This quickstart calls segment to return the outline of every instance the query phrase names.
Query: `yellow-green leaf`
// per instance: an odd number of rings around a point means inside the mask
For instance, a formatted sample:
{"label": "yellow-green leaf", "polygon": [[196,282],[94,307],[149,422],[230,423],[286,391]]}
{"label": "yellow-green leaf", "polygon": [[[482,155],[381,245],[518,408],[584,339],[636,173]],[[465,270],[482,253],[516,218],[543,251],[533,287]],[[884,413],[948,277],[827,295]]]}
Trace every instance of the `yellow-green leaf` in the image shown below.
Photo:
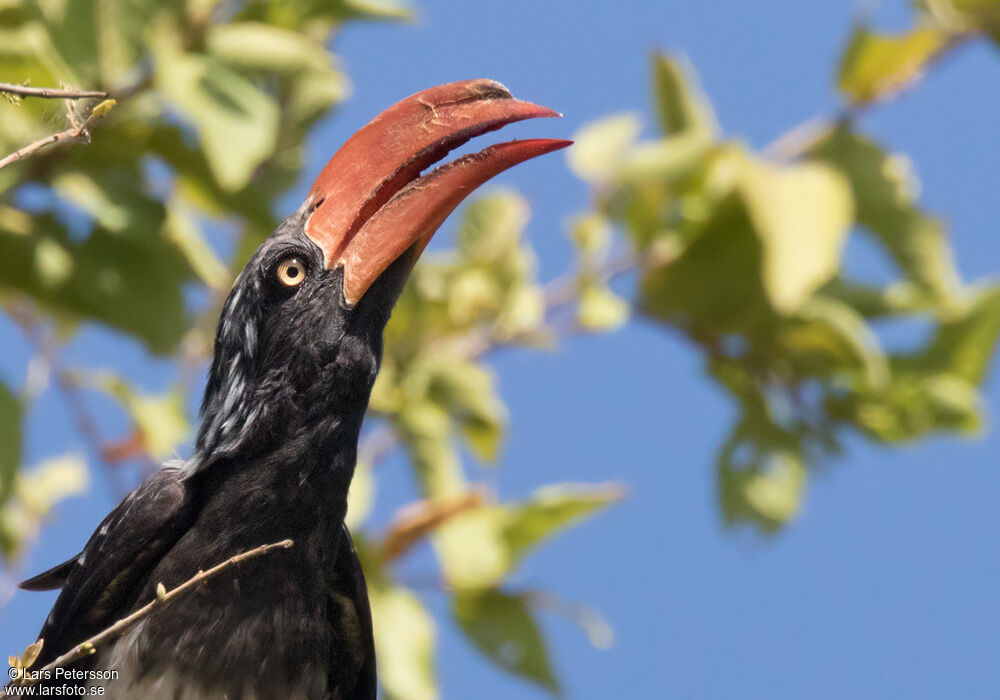
{"label": "yellow-green leaf", "polygon": [[600,183],[612,179],[624,161],[628,151],[638,137],[641,127],[638,117],[632,114],[621,114],[602,119],[585,126],[573,136],[574,144],[567,150],[567,160],[574,173],[579,177],[589,182]]}
{"label": "yellow-green leaf", "polygon": [[101,102],[92,109],[91,116],[98,119],[106,118],[108,115],[117,104],[116,99],[106,99]]}
{"label": "yellow-green leaf", "polygon": [[907,366],[915,366],[925,371],[943,372],[957,376],[973,384],[982,384],[991,363],[1000,333],[1000,287],[990,287],[981,291],[962,314],[943,321],[925,350],[915,357],[906,360]]}
{"label": "yellow-green leaf", "polygon": [[580,293],[577,310],[577,320],[581,327],[587,330],[597,332],[608,332],[616,330],[625,324],[629,317],[629,306],[626,301],[612,292],[610,288],[605,285],[591,281],[585,283]]}
{"label": "yellow-green leaf", "polygon": [[741,184],[748,214],[763,247],[763,282],[769,297],[776,309],[785,312],[794,311],[821,285],[830,279],[839,269],[842,248],[853,221],[854,207],[849,185],[845,179],[834,169],[815,163],[779,168],[761,163],[748,168]]}
{"label": "yellow-green leaf", "polygon": [[210,54],[227,64],[239,68],[289,73],[307,70],[325,70],[331,68],[331,57],[322,44],[312,41],[305,34],[258,22],[234,22],[212,26],[206,38],[206,48]]}
{"label": "yellow-green leaf", "polygon": [[502,580],[511,569],[513,564],[510,548],[503,535],[507,520],[507,508],[503,506],[486,506],[457,516],[438,529],[433,539],[446,580],[456,588],[477,588],[493,585]]}
{"label": "yellow-green leaf", "polygon": [[683,56],[674,57],[663,54],[655,54],[653,60],[654,92],[661,125],[664,134],[671,135],[686,132],[707,140],[713,138],[718,130],[718,124],[708,99],[704,93],[693,69]]}
{"label": "yellow-green leaf", "polygon": [[950,35],[936,28],[917,28],[902,34],[892,35],[875,32],[863,25],[858,25],[841,61],[838,83],[840,89],[852,103],[863,103],[889,96],[920,78],[927,64],[948,42]]}
{"label": "yellow-green leaf", "polygon": [[413,593],[403,588],[375,585],[369,591],[380,683],[391,697],[400,700],[436,700],[439,696],[435,675],[434,663],[435,625],[432,617]]}
{"label": "yellow-green leaf", "polygon": [[614,484],[600,484],[596,485],[567,483],[551,485],[537,489],[527,500],[515,505],[508,511],[503,536],[514,560],[522,557],[545,540],[581,522],[623,498],[624,492],[621,486]]}
{"label": "yellow-green leaf", "polygon": [[506,257],[517,248],[521,234],[530,216],[530,211],[526,200],[518,193],[508,190],[500,190],[476,199],[466,207],[458,235],[458,250],[464,260],[488,263],[493,263]]}
{"label": "yellow-green leaf", "polygon": [[193,212],[181,197],[174,197],[167,207],[167,213],[163,229],[164,237],[175,245],[182,254],[192,269],[204,283],[213,289],[223,290],[230,281],[229,269],[222,262],[204,237]]}
{"label": "yellow-green leaf", "polygon": [[814,155],[838,167],[849,180],[856,205],[858,222],[876,235],[906,275],[931,302],[944,304],[946,308],[957,303],[963,286],[955,265],[953,253],[941,222],[917,209],[914,201],[918,187],[909,161],[902,156],[888,154],[868,138],[840,127],[814,149]]}
{"label": "yellow-green leaf", "polygon": [[570,237],[577,251],[585,258],[591,258],[603,254],[608,248],[611,238],[611,226],[607,218],[599,214],[587,214],[576,217],[572,222],[570,228]]}
{"label": "yellow-green leaf", "polygon": [[749,506],[766,518],[778,522],[785,522],[793,518],[798,514],[806,476],[803,463],[798,456],[790,453],[780,453],[774,456],[767,471],[754,474],[746,480],[743,487],[746,499]]}
{"label": "yellow-green leaf", "polygon": [[277,140],[279,111],[274,99],[212,57],[182,52],[161,42],[156,48],[156,85],[197,128],[207,161],[222,188],[231,191],[238,190],[248,183],[256,168],[273,153]]}

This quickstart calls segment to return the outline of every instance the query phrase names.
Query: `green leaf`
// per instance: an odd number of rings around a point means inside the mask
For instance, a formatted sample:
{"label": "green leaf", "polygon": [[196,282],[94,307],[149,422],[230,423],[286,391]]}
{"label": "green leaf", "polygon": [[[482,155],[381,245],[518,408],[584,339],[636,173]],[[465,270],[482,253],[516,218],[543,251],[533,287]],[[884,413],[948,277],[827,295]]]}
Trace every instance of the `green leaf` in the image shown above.
{"label": "green leaf", "polygon": [[809,376],[834,377],[841,376],[856,368],[861,369],[865,384],[872,389],[886,388],[890,378],[889,364],[877,336],[861,315],[850,306],[825,295],[817,295],[802,305],[797,314],[797,320],[783,326],[779,341],[780,345],[790,356],[798,371]]}
{"label": "green leaf", "polygon": [[612,292],[610,287],[592,280],[584,283],[580,294],[577,310],[577,321],[583,329],[595,332],[610,332],[618,329],[626,323],[629,317],[629,306],[626,301]]}
{"label": "green leaf", "polygon": [[[58,77],[62,81],[82,80],[87,85],[93,84],[98,77],[98,69],[97,65],[98,51],[95,35],[97,7],[100,3],[94,2],[39,2],[37,6],[41,24],[54,50],[39,52],[43,54],[57,53],[60,61],[64,66],[71,67],[72,75],[63,74]],[[55,58],[50,55],[49,60]]]}
{"label": "green leaf", "polygon": [[581,257],[588,259],[599,257],[607,251],[611,240],[611,224],[606,217],[599,214],[587,214],[576,217],[571,223],[570,230],[570,238]]}
{"label": "green leaf", "polygon": [[708,99],[704,93],[693,69],[683,56],[673,57],[657,53],[653,58],[653,74],[656,105],[663,134],[670,135],[687,132],[706,140],[713,139],[718,130],[718,124]]}
{"label": "green leaf", "polygon": [[17,471],[21,461],[22,442],[22,408],[19,400],[1,380],[0,382],[0,506],[6,500],[12,489]]}
{"label": "green leaf", "polygon": [[778,311],[791,312],[801,306],[817,288],[829,280],[839,269],[841,252],[853,219],[853,205],[849,185],[837,171],[820,164],[808,163],[782,168],[759,164],[749,168],[742,182],[742,190],[750,219],[763,245],[763,281],[770,300]]}
{"label": "green leaf", "polygon": [[765,294],[762,276],[762,244],[748,218],[745,206],[735,196],[730,196],[712,210],[710,218],[698,227],[693,240],[679,256],[662,264],[649,266],[641,282],[641,299],[644,311],[659,320],[676,325],[698,337],[711,337],[736,332],[751,340],[767,335],[777,322],[771,302]]}
{"label": "green leaf", "polygon": [[767,530],[779,527],[798,515],[806,480],[805,466],[800,455],[790,452],[778,452],[770,455],[766,466],[761,469],[738,470],[727,464],[720,469],[720,487],[723,494],[724,511],[729,519],[749,518],[759,523]]}
{"label": "green leaf", "polygon": [[583,180],[593,183],[605,182],[613,178],[625,160],[628,151],[638,137],[641,127],[638,117],[631,114],[621,114],[602,119],[587,125],[573,136],[574,144],[567,150],[567,160],[574,173]]}
{"label": "green leaf", "polygon": [[938,29],[928,27],[913,29],[903,34],[893,35],[874,32],[864,25],[858,25],[842,58],[838,81],[839,88],[852,103],[861,104],[890,96],[920,78],[928,62],[936,56],[949,41],[951,35]]}
{"label": "green leaf", "polygon": [[413,11],[408,3],[395,0],[338,0],[331,4],[336,7],[339,15],[345,18],[399,20],[408,20],[413,18]]}
{"label": "green leaf", "polygon": [[376,651],[379,665],[379,681],[390,697],[400,700],[436,700],[439,696],[435,675],[434,664],[435,625],[433,619],[415,595],[406,589],[381,585],[371,586],[369,593],[372,612]]}
{"label": "green leaf", "polygon": [[463,513],[450,520],[438,529],[433,536],[433,542],[440,561],[445,580],[457,589],[486,587],[498,583],[509,573],[514,564],[509,547],[502,534],[507,521],[507,506],[489,506]]}
{"label": "green leaf", "polygon": [[194,213],[180,197],[173,197],[167,207],[167,214],[163,229],[165,238],[176,246],[197,276],[209,287],[216,290],[224,290],[230,281],[230,272],[218,257],[203,235],[194,217]]}
{"label": "green leaf", "polygon": [[964,314],[942,321],[927,348],[913,357],[902,360],[904,366],[928,372],[943,372],[959,377],[974,385],[982,384],[992,361],[1000,332],[1000,287],[992,287],[981,291]]}
{"label": "green leaf", "polygon": [[486,266],[465,266],[458,269],[452,281],[448,304],[448,308],[450,319],[456,327],[468,327],[478,322],[486,320],[493,310],[500,306],[503,300],[504,290],[493,269]]}
{"label": "green leaf", "polygon": [[506,517],[503,537],[514,560],[518,560],[547,539],[576,525],[623,498],[624,492],[620,486],[612,484],[594,485],[572,484],[558,484],[539,488],[525,501],[510,508]]}
{"label": "green leaf", "polygon": [[479,588],[492,586],[503,580],[529,552],[551,537],[581,522],[622,497],[622,488],[612,485],[596,485],[561,484],[541,488],[525,501],[483,507],[457,515],[435,533],[434,542],[442,562],[442,567],[449,584],[457,588]]}
{"label": "green leaf", "polygon": [[457,247],[459,253],[465,261],[485,263],[492,263],[507,259],[512,252],[517,250],[523,230],[530,216],[530,211],[526,200],[518,193],[508,190],[499,190],[476,199],[466,207],[457,238]]}
{"label": "green leaf", "polygon": [[889,252],[904,273],[932,303],[953,304],[960,295],[962,284],[954,262],[954,257],[941,223],[917,209],[914,202],[918,186],[913,175],[911,163],[905,157],[889,155],[868,138],[840,127],[815,148],[814,155],[838,167],[850,182],[859,223],[873,233]]}
{"label": "green leaf", "polygon": [[332,106],[347,98],[351,89],[348,79],[339,70],[330,69],[319,71],[307,71],[298,76],[293,85],[289,102],[289,113],[295,124],[302,129],[316,121]]}
{"label": "green leaf", "polygon": [[935,419],[934,429],[941,431],[945,430],[973,434],[980,432],[983,426],[983,400],[979,391],[963,378],[942,374],[928,379],[923,387]]}
{"label": "green leaf", "polygon": [[540,288],[534,285],[521,285],[511,290],[497,320],[499,331],[506,337],[522,336],[540,328],[544,322],[546,309],[544,293]]}
{"label": "green leaf", "polygon": [[[0,216],[0,288],[26,293],[54,313],[73,318],[97,320],[137,337],[155,352],[167,352],[174,347],[189,326],[181,286],[188,277],[187,267],[179,258],[177,251],[154,236],[123,236],[102,228],[96,228],[84,242],[75,242],[52,216],[40,215],[27,218]],[[27,223],[30,228],[27,236],[22,228]]]}
{"label": "green leaf", "polygon": [[165,217],[165,211],[162,203],[144,193],[141,189],[143,182],[136,163],[128,163],[112,169],[89,173],[79,169],[67,169],[56,174],[52,181],[53,188],[62,199],[75,205],[90,215],[101,226],[109,231],[147,237],[153,237]]}
{"label": "green leaf", "polygon": [[963,378],[946,374],[929,375],[898,372],[888,391],[875,394],[852,395],[830,403],[828,409],[834,416],[855,422],[861,430],[873,440],[886,443],[911,441],[935,432],[955,431],[973,434],[982,427],[983,400],[976,388]]}
{"label": "green leaf", "polygon": [[650,142],[639,143],[629,150],[618,169],[618,180],[623,183],[647,187],[658,181],[669,183],[689,175],[704,163],[705,157],[713,152],[713,144],[699,134],[688,132],[683,133]]}
{"label": "green leaf", "polygon": [[416,400],[407,402],[396,417],[396,426],[404,440],[425,497],[437,498],[455,495],[465,491],[465,482],[460,460],[451,441],[451,421],[448,414],[441,406],[428,400]]}
{"label": "green leaf", "polygon": [[[163,3],[156,0],[100,0],[92,3],[67,2],[66,5],[93,5],[95,14],[93,28],[98,45],[97,57],[99,61],[102,84],[107,85],[122,85],[134,80],[137,65],[148,53],[147,37],[151,19],[155,14],[170,10],[169,4],[175,7],[180,3]],[[72,25],[70,31],[82,34],[80,26]],[[155,30],[161,32],[168,29],[161,24]]]}
{"label": "green leaf", "polygon": [[559,684],[552,668],[542,634],[523,597],[512,595],[494,589],[457,591],[452,598],[452,614],[464,634],[488,659],[507,672],[517,675],[537,684],[554,694],[560,693]]}
{"label": "green leaf", "polygon": [[274,100],[247,80],[209,56],[181,52],[162,41],[156,48],[156,85],[196,127],[209,165],[222,188],[229,191],[236,191],[248,183],[256,168],[274,152],[279,128],[279,109]]}
{"label": "green leaf", "polygon": [[117,100],[113,99],[105,99],[91,109],[90,116],[95,119],[105,119],[117,105]]}
{"label": "green leaf", "polygon": [[206,48],[209,54],[234,68],[293,74],[299,71],[316,70],[323,71],[332,69],[330,56],[321,43],[310,40],[305,34],[258,22],[234,22],[212,26],[206,38]]}

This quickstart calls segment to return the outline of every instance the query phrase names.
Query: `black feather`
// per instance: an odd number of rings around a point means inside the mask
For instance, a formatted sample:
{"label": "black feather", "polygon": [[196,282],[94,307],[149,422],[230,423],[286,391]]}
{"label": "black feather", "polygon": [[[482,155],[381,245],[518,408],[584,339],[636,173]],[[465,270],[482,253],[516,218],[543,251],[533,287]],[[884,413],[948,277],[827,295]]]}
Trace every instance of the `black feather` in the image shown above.
{"label": "black feather", "polygon": [[64,562],[44,572],[19,583],[19,588],[29,591],[47,591],[62,588],[65,584],[74,566],[76,566],[79,555],[77,555]]}

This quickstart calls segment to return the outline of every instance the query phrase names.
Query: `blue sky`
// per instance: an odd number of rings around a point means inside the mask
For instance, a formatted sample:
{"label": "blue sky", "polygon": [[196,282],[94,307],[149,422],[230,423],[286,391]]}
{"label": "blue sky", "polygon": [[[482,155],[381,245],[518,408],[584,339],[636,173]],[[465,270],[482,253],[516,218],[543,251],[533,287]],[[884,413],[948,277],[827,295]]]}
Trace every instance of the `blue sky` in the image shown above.
{"label": "blue sky", "polygon": [[[630,490],[628,501],[560,539],[525,564],[516,582],[598,607],[616,630],[616,644],[599,652],[569,623],[546,616],[543,621],[568,698],[774,698],[995,697],[1000,684],[1000,552],[997,548],[1000,432],[992,430],[978,440],[939,439],[891,451],[855,441],[844,456],[813,473],[804,512],[794,525],[773,539],[721,527],[715,496],[713,456],[734,415],[730,404],[704,377],[700,358],[670,333],[637,322],[613,336],[570,339],[554,354],[507,352],[493,359],[513,418],[500,470],[476,474],[513,499],[547,482],[622,480]],[[566,118],[511,126],[505,136],[568,136],[584,123],[611,112],[633,110],[649,117],[648,53],[656,48],[685,53],[697,69],[726,132],[758,148],[805,119],[836,109],[832,70],[859,8],[850,2],[797,0],[686,2],[649,1],[561,3],[519,0],[491,3],[418,0],[415,25],[351,25],[336,46],[355,85],[353,97],[315,133],[307,176],[287,205],[290,212],[331,152],[361,124],[394,100],[432,84],[470,77],[498,78],[518,96],[560,109]],[[950,223],[960,266],[967,279],[995,276],[1000,270],[1000,245],[992,203],[997,202],[1000,53],[974,45],[941,64],[916,91],[871,112],[862,122],[879,140],[912,156],[923,184],[923,202]],[[539,253],[542,278],[559,275],[571,257],[563,226],[568,216],[586,207],[587,192],[556,155],[516,168],[499,180],[523,191],[534,208],[528,234]],[[542,698],[541,691],[493,671],[453,630],[442,629],[438,655],[445,698]],[[76,552],[112,501],[99,478],[90,496],[62,506],[24,566],[31,573]],[[155,390],[169,375],[138,349],[89,331],[71,349],[74,363],[113,366]],[[29,439],[29,462],[82,447],[56,397],[39,403]],[[0,650],[13,651],[30,641],[52,601],[48,595],[20,593],[0,612]],[[380,473],[380,510],[408,495],[412,482],[403,464],[394,460]],[[903,28],[911,15],[903,0],[885,0],[871,14],[878,27]],[[6,377],[21,378],[27,353],[17,340],[3,344],[0,367]],[[849,265],[878,269],[866,247],[851,245]],[[432,560],[425,550],[406,565],[410,572],[431,572]],[[993,378],[986,389],[989,407],[1000,405],[1000,384]],[[125,428],[111,414],[102,415],[109,435]],[[445,598],[429,594],[431,608],[443,613]]]}

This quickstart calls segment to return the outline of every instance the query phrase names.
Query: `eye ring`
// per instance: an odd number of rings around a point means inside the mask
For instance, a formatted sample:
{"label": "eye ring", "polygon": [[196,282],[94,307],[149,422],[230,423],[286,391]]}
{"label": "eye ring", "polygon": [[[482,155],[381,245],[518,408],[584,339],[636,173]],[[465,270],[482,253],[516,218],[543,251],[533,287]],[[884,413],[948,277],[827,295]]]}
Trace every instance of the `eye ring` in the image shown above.
{"label": "eye ring", "polygon": [[305,280],[306,274],[306,265],[298,256],[290,256],[281,261],[278,265],[275,273],[278,280],[283,286],[291,288],[297,287]]}

